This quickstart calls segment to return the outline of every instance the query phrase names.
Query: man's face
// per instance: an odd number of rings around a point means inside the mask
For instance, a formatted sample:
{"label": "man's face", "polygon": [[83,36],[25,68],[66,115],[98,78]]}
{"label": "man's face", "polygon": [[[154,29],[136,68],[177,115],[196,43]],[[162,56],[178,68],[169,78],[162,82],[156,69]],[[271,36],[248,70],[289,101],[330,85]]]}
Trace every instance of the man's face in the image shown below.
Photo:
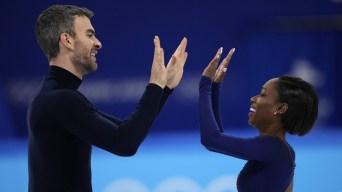
{"label": "man's face", "polygon": [[97,69],[96,56],[97,52],[102,46],[102,45],[99,40],[95,37],[95,31],[91,24],[90,19],[84,16],[82,17],[76,16],[75,19],[74,24],[76,36],[75,37],[74,50],[74,54],[72,58],[72,62],[75,66],[76,70],[77,69],[83,74],[89,73],[94,71]]}

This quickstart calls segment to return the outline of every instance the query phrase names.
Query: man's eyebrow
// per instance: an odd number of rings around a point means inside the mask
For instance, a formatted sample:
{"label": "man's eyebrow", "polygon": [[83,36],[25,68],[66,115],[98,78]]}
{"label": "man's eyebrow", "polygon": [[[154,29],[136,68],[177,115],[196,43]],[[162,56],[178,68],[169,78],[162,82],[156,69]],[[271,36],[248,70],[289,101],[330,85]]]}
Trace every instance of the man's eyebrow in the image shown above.
{"label": "man's eyebrow", "polygon": [[86,32],[88,33],[95,34],[95,30],[93,29],[87,29]]}

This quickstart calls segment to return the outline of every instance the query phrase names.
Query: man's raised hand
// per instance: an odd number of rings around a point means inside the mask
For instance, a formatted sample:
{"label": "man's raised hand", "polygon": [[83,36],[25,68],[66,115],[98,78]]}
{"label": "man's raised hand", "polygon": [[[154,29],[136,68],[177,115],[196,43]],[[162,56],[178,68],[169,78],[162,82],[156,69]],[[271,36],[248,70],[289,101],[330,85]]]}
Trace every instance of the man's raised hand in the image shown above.
{"label": "man's raised hand", "polygon": [[150,81],[148,82],[153,83],[158,85],[162,88],[164,88],[166,84],[167,80],[167,72],[164,61],[164,52],[162,47],[161,49],[160,41],[158,36],[155,36],[154,41],[154,45],[155,45],[153,61],[151,71]]}
{"label": "man's raised hand", "polygon": [[185,63],[187,59],[188,53],[186,52],[187,40],[186,38],[183,38],[181,42],[172,56],[170,60],[167,65],[167,82],[166,86],[172,89],[176,87],[179,83],[183,75],[183,70]]}

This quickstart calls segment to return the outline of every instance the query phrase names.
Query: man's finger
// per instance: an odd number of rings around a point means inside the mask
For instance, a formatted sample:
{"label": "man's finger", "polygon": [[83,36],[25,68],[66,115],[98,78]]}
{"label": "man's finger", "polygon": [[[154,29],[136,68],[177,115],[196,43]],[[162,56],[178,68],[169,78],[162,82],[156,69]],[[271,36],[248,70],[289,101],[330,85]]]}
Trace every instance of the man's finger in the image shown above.
{"label": "man's finger", "polygon": [[181,42],[177,48],[175,52],[175,54],[180,54],[184,53],[187,45],[187,38],[184,37]]}

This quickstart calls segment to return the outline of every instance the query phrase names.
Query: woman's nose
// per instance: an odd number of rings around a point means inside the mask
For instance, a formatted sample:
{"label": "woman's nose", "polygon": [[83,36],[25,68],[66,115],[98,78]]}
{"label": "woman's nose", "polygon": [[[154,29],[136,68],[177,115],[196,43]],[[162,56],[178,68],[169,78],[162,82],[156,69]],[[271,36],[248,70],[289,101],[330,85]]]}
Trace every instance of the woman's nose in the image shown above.
{"label": "woman's nose", "polygon": [[252,96],[254,97],[251,97],[250,101],[251,103],[255,103],[256,97],[257,96]]}

